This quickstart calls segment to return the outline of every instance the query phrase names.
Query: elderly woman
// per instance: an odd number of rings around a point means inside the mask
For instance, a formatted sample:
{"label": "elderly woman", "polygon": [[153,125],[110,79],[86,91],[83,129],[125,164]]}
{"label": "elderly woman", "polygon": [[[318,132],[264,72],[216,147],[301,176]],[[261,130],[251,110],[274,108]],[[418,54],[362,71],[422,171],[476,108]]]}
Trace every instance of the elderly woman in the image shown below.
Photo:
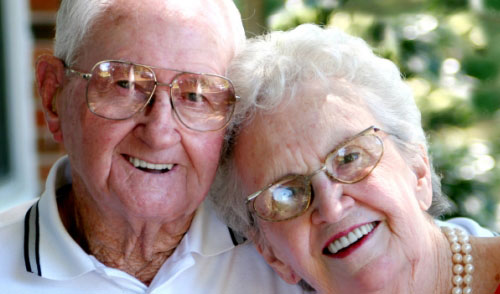
{"label": "elderly woman", "polygon": [[447,209],[448,204],[440,193],[439,180],[432,169],[427,151],[426,138],[421,126],[420,115],[410,92],[393,63],[375,56],[364,41],[333,29],[322,29],[313,25],[303,25],[289,32],[276,32],[250,41],[246,48],[235,60],[229,72],[238,93],[246,102],[237,109],[238,123],[232,126],[232,135],[226,148],[212,199],[227,222],[255,242],[256,247],[269,264],[286,282],[308,284],[319,293],[436,293],[493,293],[500,283],[500,238],[476,238],[459,229],[440,229],[433,219]]}
{"label": "elderly woman", "polygon": [[60,159],[52,168],[41,198],[22,218],[0,229],[0,288],[2,293],[187,293],[293,293],[301,289],[282,282],[250,246],[235,246],[230,231],[203,202],[215,175],[226,126],[237,102],[231,82],[223,76],[230,61],[246,39],[239,14],[232,0],[201,1],[197,0],[63,0],[57,16],[55,47],[55,56],[44,56],[39,59],[36,70],[37,84],[47,124],[55,140],[63,144],[68,155]]}

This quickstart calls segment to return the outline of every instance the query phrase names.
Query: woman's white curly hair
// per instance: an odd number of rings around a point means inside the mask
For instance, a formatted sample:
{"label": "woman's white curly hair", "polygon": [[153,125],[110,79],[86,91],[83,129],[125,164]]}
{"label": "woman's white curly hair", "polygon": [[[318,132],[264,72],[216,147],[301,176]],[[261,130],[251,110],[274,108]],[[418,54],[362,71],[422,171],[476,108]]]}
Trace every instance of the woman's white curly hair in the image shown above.
{"label": "woman's white curly hair", "polygon": [[[247,209],[239,175],[234,163],[233,149],[239,130],[249,124],[256,112],[272,110],[282,103],[289,103],[302,86],[311,81],[329,83],[333,80],[342,81],[352,86],[359,95],[384,130],[394,135],[396,143],[406,161],[410,163],[417,153],[426,152],[427,140],[421,125],[421,114],[416,105],[411,90],[401,78],[401,73],[391,61],[376,56],[366,42],[334,28],[324,28],[311,24],[305,24],[286,32],[276,31],[247,41],[246,47],[234,60],[228,71],[228,75],[235,85],[236,92],[242,99],[237,105],[233,120],[228,129],[217,176],[209,197],[218,213],[228,225],[241,233],[258,232],[258,228],[253,227],[253,220]],[[433,202],[428,212],[434,216],[438,216],[449,209],[449,202],[441,192],[440,179],[431,166],[433,193]]]}

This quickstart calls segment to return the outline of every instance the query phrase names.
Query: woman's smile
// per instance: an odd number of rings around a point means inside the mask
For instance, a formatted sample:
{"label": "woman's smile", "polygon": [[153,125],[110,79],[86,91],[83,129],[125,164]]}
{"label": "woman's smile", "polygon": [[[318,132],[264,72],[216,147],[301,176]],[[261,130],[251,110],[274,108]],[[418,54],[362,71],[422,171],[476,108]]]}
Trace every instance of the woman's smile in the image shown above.
{"label": "woman's smile", "polygon": [[326,245],[323,250],[323,254],[333,258],[343,258],[348,256],[352,253],[369,239],[374,231],[377,227],[380,222],[378,221],[373,222],[355,226],[355,227],[345,231],[337,234],[330,239]]}

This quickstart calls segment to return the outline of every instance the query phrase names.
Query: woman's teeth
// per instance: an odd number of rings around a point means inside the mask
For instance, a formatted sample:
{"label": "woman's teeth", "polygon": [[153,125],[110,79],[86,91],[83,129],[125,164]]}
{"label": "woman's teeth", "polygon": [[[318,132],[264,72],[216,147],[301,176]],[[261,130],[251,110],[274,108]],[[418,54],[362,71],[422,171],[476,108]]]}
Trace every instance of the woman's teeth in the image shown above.
{"label": "woman's teeth", "polygon": [[146,168],[151,170],[168,171],[173,168],[173,164],[156,164],[147,162],[137,158],[131,157],[129,157],[129,162],[133,164],[136,168]]}
{"label": "woman's teeth", "polygon": [[345,248],[346,248],[360,239],[364,236],[368,234],[373,230],[375,226],[374,223],[369,223],[357,228],[350,232],[347,235],[337,239],[328,245],[328,249],[332,255],[333,254],[334,254]]}

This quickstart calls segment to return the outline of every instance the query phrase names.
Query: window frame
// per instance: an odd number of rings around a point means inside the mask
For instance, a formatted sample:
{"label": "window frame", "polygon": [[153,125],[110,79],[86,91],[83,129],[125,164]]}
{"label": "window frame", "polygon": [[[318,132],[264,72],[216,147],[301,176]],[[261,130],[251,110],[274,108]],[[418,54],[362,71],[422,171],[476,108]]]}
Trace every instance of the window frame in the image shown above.
{"label": "window frame", "polygon": [[14,0],[16,1],[0,1],[1,11],[2,30],[4,60],[5,68],[1,69],[4,73],[4,89],[2,94],[6,99],[5,104],[7,127],[7,135],[9,158],[9,169],[5,177],[0,178],[0,212],[34,198],[39,194],[38,168],[38,157],[36,147],[36,130],[34,105],[32,57],[33,43],[30,27],[29,1]]}

